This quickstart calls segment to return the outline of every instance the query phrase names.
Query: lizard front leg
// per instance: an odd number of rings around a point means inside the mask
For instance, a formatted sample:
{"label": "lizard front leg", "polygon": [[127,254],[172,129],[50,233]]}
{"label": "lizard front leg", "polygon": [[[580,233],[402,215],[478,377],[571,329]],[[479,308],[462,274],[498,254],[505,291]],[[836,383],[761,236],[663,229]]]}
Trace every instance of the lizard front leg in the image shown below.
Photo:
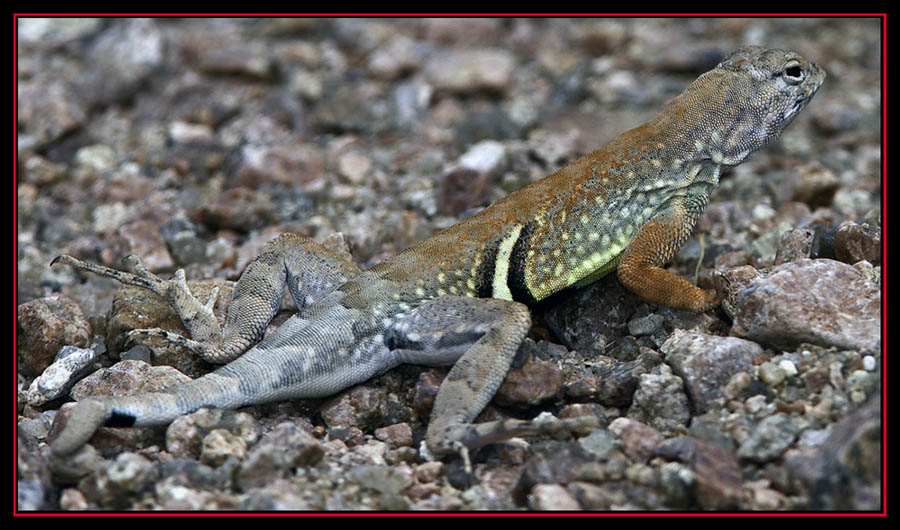
{"label": "lizard front leg", "polygon": [[131,255],[125,260],[132,272],[121,271],[79,260],[67,255],[57,257],[51,264],[63,263],[78,269],[114,279],[122,283],[147,289],[167,300],[190,334],[188,338],[159,329],[134,330],[129,335],[130,340],[148,336],[159,336],[168,341],[184,347],[212,363],[224,364],[238,357],[261,338],[266,327],[279,308],[285,284],[299,308],[312,303],[359,273],[359,269],[348,259],[307,238],[293,234],[282,234],[266,244],[258,256],[248,266],[235,286],[223,329],[213,313],[216,291],[205,303],[198,300],[191,292],[186,282],[183,269],[179,269],[172,280],[163,280],[143,267],[138,258]]}
{"label": "lizard front leg", "polygon": [[705,290],[692,284],[683,278],[662,268],[675,254],[690,234],[693,227],[693,217],[685,214],[682,208],[673,208],[648,222],[641,228],[623,253],[617,269],[618,276],[623,285],[646,300],[675,309],[699,312],[712,308],[719,302],[720,296],[715,289]]}

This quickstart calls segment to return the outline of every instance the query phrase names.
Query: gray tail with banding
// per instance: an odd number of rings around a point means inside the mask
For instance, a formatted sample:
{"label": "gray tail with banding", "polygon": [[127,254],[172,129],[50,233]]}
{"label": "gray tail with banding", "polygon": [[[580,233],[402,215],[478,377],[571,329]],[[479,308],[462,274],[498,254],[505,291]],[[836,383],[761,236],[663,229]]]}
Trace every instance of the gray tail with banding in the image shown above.
{"label": "gray tail with banding", "polygon": [[156,392],[120,397],[88,397],[77,403],[73,408],[60,434],[51,444],[52,453],[63,455],[72,454],[88,442],[99,427],[136,427],[167,424],[179,416],[206,406],[226,408],[233,408],[242,405],[238,379],[226,377],[213,372],[200,378],[162,392]]}

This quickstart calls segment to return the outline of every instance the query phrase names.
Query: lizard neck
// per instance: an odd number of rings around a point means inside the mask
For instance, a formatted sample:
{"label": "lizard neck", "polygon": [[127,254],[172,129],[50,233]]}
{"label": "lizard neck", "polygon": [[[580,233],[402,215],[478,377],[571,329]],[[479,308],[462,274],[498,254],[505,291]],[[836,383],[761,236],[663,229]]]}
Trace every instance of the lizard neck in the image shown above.
{"label": "lizard neck", "polygon": [[727,166],[737,166],[751,153],[767,144],[774,138],[763,124],[764,118],[750,106],[735,103],[752,99],[745,84],[739,83],[739,78],[728,72],[713,70],[702,75],[681,94],[668,103],[657,116],[644,125],[633,130],[638,134],[634,139],[639,142],[643,136],[646,146],[665,145],[663,157],[674,162],[712,163]]}

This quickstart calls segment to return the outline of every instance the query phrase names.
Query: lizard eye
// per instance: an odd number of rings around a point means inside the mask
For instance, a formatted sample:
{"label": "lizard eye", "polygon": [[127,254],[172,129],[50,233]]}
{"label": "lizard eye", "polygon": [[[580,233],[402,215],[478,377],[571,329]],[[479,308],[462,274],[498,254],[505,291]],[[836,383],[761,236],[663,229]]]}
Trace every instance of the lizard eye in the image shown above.
{"label": "lizard eye", "polygon": [[798,62],[789,62],[784,68],[782,72],[785,80],[790,84],[798,84],[802,82],[804,78],[804,73],[802,68]]}

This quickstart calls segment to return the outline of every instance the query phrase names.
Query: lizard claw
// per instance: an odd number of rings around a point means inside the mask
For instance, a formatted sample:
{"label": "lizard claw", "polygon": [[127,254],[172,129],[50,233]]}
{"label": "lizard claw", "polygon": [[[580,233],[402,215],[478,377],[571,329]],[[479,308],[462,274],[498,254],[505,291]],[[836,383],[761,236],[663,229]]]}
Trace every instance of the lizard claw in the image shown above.
{"label": "lizard claw", "polygon": [[133,273],[145,278],[152,278],[156,279],[155,275],[146,269],[138,255],[130,254],[123,258],[123,262],[128,270]]}
{"label": "lizard claw", "polygon": [[215,304],[218,298],[219,291],[219,287],[213,287],[206,302],[204,306],[208,311],[212,312]]}

